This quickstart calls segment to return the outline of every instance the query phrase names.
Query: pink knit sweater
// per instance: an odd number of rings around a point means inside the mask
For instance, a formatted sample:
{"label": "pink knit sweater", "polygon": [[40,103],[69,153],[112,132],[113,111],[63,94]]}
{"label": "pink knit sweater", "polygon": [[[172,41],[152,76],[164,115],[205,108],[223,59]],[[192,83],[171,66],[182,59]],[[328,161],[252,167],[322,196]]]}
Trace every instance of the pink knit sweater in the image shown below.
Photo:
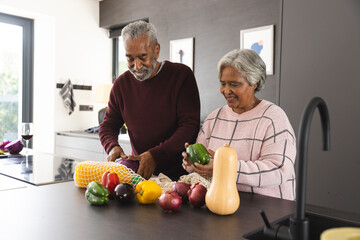
{"label": "pink knit sweater", "polygon": [[263,99],[255,108],[241,114],[236,113],[226,105],[212,112],[205,120],[201,130],[198,135],[197,142],[201,143],[213,151],[227,143],[236,150],[238,156],[237,183],[238,190],[276,197],[291,200],[295,200],[295,175],[294,166],[296,154],[296,141],[293,129],[284,111],[278,106]]}

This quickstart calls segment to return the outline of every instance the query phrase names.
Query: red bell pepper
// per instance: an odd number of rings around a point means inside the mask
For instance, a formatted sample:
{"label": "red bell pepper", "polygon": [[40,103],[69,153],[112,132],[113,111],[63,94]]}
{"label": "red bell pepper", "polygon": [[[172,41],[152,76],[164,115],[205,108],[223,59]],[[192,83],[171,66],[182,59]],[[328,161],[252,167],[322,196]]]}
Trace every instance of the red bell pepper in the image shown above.
{"label": "red bell pepper", "polygon": [[119,179],[117,174],[115,173],[111,173],[108,171],[107,171],[103,174],[101,184],[102,184],[108,189],[110,193],[109,195],[112,199],[114,191],[115,187],[119,184]]}

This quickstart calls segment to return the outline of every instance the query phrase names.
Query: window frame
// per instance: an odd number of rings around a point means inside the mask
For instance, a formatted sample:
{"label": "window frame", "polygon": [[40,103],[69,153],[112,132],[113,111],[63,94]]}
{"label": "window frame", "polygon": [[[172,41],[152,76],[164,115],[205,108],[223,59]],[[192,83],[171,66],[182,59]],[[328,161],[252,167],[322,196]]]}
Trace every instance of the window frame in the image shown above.
{"label": "window frame", "polygon": [[113,44],[112,45],[113,49],[112,54],[113,59],[112,60],[112,82],[114,82],[118,76],[119,72],[118,65],[119,55],[118,57],[119,43],[119,37],[116,37],[112,39]]}

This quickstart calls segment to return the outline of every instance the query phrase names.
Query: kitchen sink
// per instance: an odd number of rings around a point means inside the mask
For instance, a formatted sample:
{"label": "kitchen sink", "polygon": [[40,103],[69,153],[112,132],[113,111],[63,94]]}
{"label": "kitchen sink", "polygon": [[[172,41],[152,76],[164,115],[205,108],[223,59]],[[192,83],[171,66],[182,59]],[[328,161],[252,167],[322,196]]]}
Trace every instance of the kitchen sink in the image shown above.
{"label": "kitchen sink", "polygon": [[[342,227],[360,227],[360,222],[354,222],[347,220],[329,217],[312,213],[306,213],[305,215],[309,222],[310,223],[309,228],[309,234],[310,239],[319,239],[322,232],[326,230],[331,228]],[[243,236],[245,239],[254,240],[267,240],[273,238],[264,235],[263,231],[263,227],[258,229],[257,229],[248,233]],[[286,216],[273,222],[272,224],[276,224],[282,226],[289,226],[289,220],[290,216]]]}

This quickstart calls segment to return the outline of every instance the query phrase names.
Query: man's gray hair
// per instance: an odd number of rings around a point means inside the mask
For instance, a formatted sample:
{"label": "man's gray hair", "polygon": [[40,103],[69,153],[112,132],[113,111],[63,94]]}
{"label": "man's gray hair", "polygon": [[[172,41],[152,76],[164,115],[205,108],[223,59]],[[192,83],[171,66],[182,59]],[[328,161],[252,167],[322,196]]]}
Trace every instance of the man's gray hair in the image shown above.
{"label": "man's gray hair", "polygon": [[133,40],[137,39],[143,35],[146,34],[149,38],[151,40],[154,42],[154,45],[158,44],[157,38],[156,33],[157,35],[157,31],[154,25],[150,23],[148,23],[144,21],[137,21],[129,24],[122,29],[121,34],[124,40],[129,39]]}
{"label": "man's gray hair", "polygon": [[245,77],[251,86],[258,84],[257,89],[256,87],[255,92],[258,92],[263,89],[266,78],[266,66],[261,58],[255,51],[248,49],[234,49],[221,58],[218,64],[218,68],[219,80],[221,77],[222,72],[225,67],[232,67]]}

